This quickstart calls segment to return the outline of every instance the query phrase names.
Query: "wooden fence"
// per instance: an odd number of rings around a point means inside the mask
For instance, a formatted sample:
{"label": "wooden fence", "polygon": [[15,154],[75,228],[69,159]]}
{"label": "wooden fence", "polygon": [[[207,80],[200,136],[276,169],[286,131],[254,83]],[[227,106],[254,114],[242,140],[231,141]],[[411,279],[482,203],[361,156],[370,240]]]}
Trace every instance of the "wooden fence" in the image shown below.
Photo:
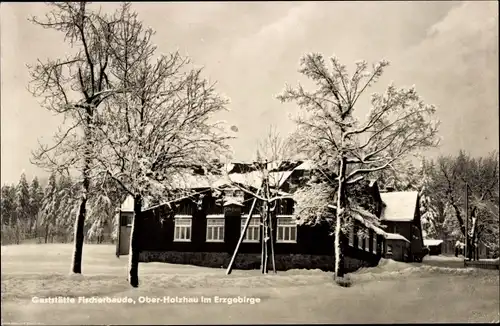
{"label": "wooden fence", "polygon": [[469,267],[487,269],[495,269],[500,270],[500,262],[497,258],[497,260],[484,260],[472,261],[464,260],[464,265],[465,267]]}

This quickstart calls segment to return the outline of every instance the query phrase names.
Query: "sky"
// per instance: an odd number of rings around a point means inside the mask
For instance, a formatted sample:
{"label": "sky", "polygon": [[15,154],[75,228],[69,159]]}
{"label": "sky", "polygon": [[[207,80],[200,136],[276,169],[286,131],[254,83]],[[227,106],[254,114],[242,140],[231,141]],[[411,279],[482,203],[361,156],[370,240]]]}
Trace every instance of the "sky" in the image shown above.
{"label": "sky", "polygon": [[[392,63],[373,91],[382,91],[391,82],[401,87],[414,85],[427,104],[436,104],[442,140],[440,147],[425,153],[430,157],[455,154],[462,149],[477,157],[498,149],[498,2],[492,1],[455,2],[450,1],[414,2],[316,2],[303,2],[162,2],[150,3],[134,2],[132,6],[146,25],[156,30],[153,42],[158,46],[158,53],[168,53],[176,50],[190,57],[194,65],[205,67],[204,75],[212,81],[217,81],[217,91],[230,99],[229,110],[222,118],[238,128],[237,138],[232,141],[236,159],[252,159],[258,142],[273,124],[284,137],[295,128],[291,117],[298,111],[294,104],[281,104],[275,97],[288,84],[295,85],[303,79],[298,72],[300,56],[310,52],[320,52],[327,57],[335,55],[351,69],[358,60],[374,62],[384,58]],[[45,172],[30,163],[31,151],[37,147],[38,141],[49,144],[61,120],[43,109],[26,89],[29,78],[26,65],[40,59],[64,57],[68,49],[61,34],[32,25],[27,18],[33,15],[42,17],[47,10],[44,3],[0,3],[1,78],[1,184],[16,182],[23,171],[29,178],[46,176]],[[367,102],[360,102],[359,113],[367,112]]]}

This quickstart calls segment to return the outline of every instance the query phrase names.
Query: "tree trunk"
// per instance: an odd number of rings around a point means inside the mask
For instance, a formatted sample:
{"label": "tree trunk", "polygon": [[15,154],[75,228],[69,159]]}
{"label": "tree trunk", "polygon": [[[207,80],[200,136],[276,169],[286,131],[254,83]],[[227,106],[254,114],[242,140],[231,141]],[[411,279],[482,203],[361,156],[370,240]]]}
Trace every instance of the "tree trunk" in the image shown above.
{"label": "tree trunk", "polygon": [[46,245],[48,243],[49,231],[49,226],[47,223],[45,230],[45,241]]}
{"label": "tree trunk", "polygon": [[32,231],[32,234],[33,238],[38,240],[38,217],[36,217],[35,220]]}
{"label": "tree trunk", "polygon": [[117,216],[118,221],[118,225],[116,233],[116,257],[119,258],[120,256],[120,249],[121,231],[121,212],[118,212],[118,218]]}
{"label": "tree trunk", "polygon": [[261,207],[260,219],[261,225],[260,237],[261,243],[261,264],[260,269],[261,267],[261,273],[264,273],[264,259],[265,253],[264,255],[265,247],[265,229],[264,218],[262,210],[262,205]]}
{"label": "tree trunk", "polygon": [[269,261],[268,253],[268,249],[269,245],[268,241],[269,235],[269,229],[268,210],[267,204],[265,201],[264,203],[263,213],[264,217],[264,260],[263,273],[267,275],[268,269],[268,259]]}
{"label": "tree trunk", "polygon": [[84,239],[84,226],[86,215],[86,206],[89,187],[89,179],[88,172],[90,163],[87,158],[84,170],[83,192],[78,214],[75,222],[74,243],[74,248],[72,266],[72,272],[78,274],[82,274],[82,259]]}
{"label": "tree trunk", "polygon": [[[273,226],[273,218],[275,218],[275,215],[271,215],[269,211],[267,216],[271,216],[270,227],[270,231],[269,229],[270,234],[270,238],[271,256],[273,271],[273,273],[276,273],[276,266],[274,249],[274,245]],[[269,206],[268,207],[269,209]]]}
{"label": "tree trunk", "polygon": [[139,287],[138,271],[139,259],[140,250],[138,240],[139,232],[138,223],[142,209],[142,195],[134,195],[134,213],[130,238],[129,263],[129,282],[132,287]]}
{"label": "tree trunk", "polygon": [[341,238],[342,234],[341,230],[343,217],[346,206],[345,189],[346,159],[342,155],[340,162],[338,177],[337,206],[336,209],[335,238],[335,252],[335,278],[344,276],[344,258],[343,247]]}
{"label": "tree trunk", "polygon": [[84,153],[84,163],[82,171],[83,181],[83,192],[78,215],[75,222],[74,241],[74,249],[72,265],[72,269],[73,273],[81,274],[81,270],[84,239],[84,227],[86,216],[86,204],[89,196],[90,178],[90,169],[92,149],[92,138],[91,127],[93,110],[90,107],[86,109],[86,122],[84,132],[84,140],[86,147]]}

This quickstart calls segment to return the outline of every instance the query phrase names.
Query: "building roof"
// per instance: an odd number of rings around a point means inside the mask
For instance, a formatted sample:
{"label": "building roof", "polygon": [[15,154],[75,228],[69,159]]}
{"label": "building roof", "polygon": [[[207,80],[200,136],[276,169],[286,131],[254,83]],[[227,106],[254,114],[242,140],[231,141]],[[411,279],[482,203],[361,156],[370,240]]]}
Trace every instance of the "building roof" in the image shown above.
{"label": "building roof", "polygon": [[175,189],[190,189],[209,188],[213,187],[222,176],[216,175],[201,175],[195,174],[188,172],[181,174],[177,174],[173,176],[170,182],[170,186]]}
{"label": "building roof", "polygon": [[[192,170],[186,169],[185,173],[178,173],[172,176],[169,181],[169,186],[175,189],[200,189],[221,188],[236,183],[240,185],[257,189],[261,187],[263,178],[262,171],[254,171],[246,173],[234,173],[218,175],[211,174],[207,175],[194,174]],[[280,171],[278,172],[269,172],[269,181],[271,187],[281,188],[294,171]],[[134,200],[132,196],[128,196],[122,204],[121,209],[122,212],[133,212],[134,206]],[[145,199],[143,205],[143,210],[151,209]],[[175,199],[168,202],[178,201],[180,199]],[[231,203],[235,205],[239,203]]]}
{"label": "building roof", "polygon": [[373,230],[373,231],[379,235],[386,236],[386,232],[380,228],[374,225],[370,220],[377,220],[377,217],[369,212],[359,207],[354,211],[353,212],[353,217],[364,225],[368,228]]}
{"label": "building roof", "polygon": [[[134,212],[134,198],[132,195],[128,195],[122,204],[120,210],[122,212]],[[149,204],[147,198],[143,198],[142,209],[142,211],[146,210],[148,208]]]}
{"label": "building roof", "polygon": [[226,200],[223,205],[224,207],[232,205],[240,206],[244,206],[241,201],[235,198],[230,198]]}
{"label": "building roof", "polygon": [[407,221],[413,221],[417,203],[418,196],[418,192],[414,191],[412,192],[395,192],[381,193],[381,198],[385,205],[381,216],[381,220],[386,221],[392,221],[396,222]]}
{"label": "building roof", "polygon": [[133,212],[134,210],[134,200],[132,196],[130,195],[128,195],[124,201],[121,206],[121,211],[124,212]]}
{"label": "building roof", "polygon": [[423,240],[424,246],[435,246],[439,245],[443,243],[443,240],[429,239],[425,239]]}
{"label": "building roof", "polygon": [[313,168],[313,164],[312,161],[308,160],[305,161],[297,167],[296,166],[295,170],[311,170]]}
{"label": "building roof", "polygon": [[[233,183],[237,183],[243,185],[252,187],[257,189],[261,187],[262,182],[263,178],[262,171],[252,171],[254,172],[242,173],[235,173],[229,174],[225,176],[221,176],[217,181],[211,185],[215,187],[219,187]],[[291,175],[293,171],[281,171],[279,172],[269,172],[269,181],[271,187],[281,187]]]}
{"label": "building roof", "polygon": [[405,237],[399,234],[393,233],[386,233],[385,239],[386,238],[388,240],[401,240],[410,243]]}

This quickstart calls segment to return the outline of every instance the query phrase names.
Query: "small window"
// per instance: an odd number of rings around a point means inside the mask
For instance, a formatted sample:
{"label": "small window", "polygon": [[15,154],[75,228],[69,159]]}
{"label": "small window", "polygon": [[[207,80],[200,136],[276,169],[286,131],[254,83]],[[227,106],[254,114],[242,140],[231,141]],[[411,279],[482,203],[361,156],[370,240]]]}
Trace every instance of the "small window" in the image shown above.
{"label": "small window", "polygon": [[[260,216],[258,215],[252,215],[252,217],[248,226],[245,236],[243,240],[245,242],[260,242],[260,229],[261,231],[260,222]],[[246,216],[242,216],[241,221],[241,232],[243,232],[244,227],[248,217],[248,215]]]}
{"label": "small window", "polygon": [[292,216],[278,216],[277,231],[277,242],[288,243],[296,243],[297,239],[297,226],[295,221]]}
{"label": "small window", "polygon": [[387,245],[387,252],[388,254],[392,254],[392,245]]}
{"label": "small window", "polygon": [[224,218],[208,218],[207,221],[207,226],[206,241],[209,242],[223,242],[224,240]]}
{"label": "small window", "polygon": [[377,236],[375,233],[373,236],[373,245],[372,252],[375,254],[377,254]]}
{"label": "small window", "polygon": [[364,239],[363,235],[358,232],[358,248],[362,250],[364,249]]}
{"label": "small window", "polygon": [[133,214],[127,214],[121,213],[121,226],[126,226],[131,227],[133,222]]}
{"label": "small window", "polygon": [[176,217],[175,220],[174,241],[184,242],[188,242],[191,241],[191,234],[192,220],[191,218],[181,217]]}

